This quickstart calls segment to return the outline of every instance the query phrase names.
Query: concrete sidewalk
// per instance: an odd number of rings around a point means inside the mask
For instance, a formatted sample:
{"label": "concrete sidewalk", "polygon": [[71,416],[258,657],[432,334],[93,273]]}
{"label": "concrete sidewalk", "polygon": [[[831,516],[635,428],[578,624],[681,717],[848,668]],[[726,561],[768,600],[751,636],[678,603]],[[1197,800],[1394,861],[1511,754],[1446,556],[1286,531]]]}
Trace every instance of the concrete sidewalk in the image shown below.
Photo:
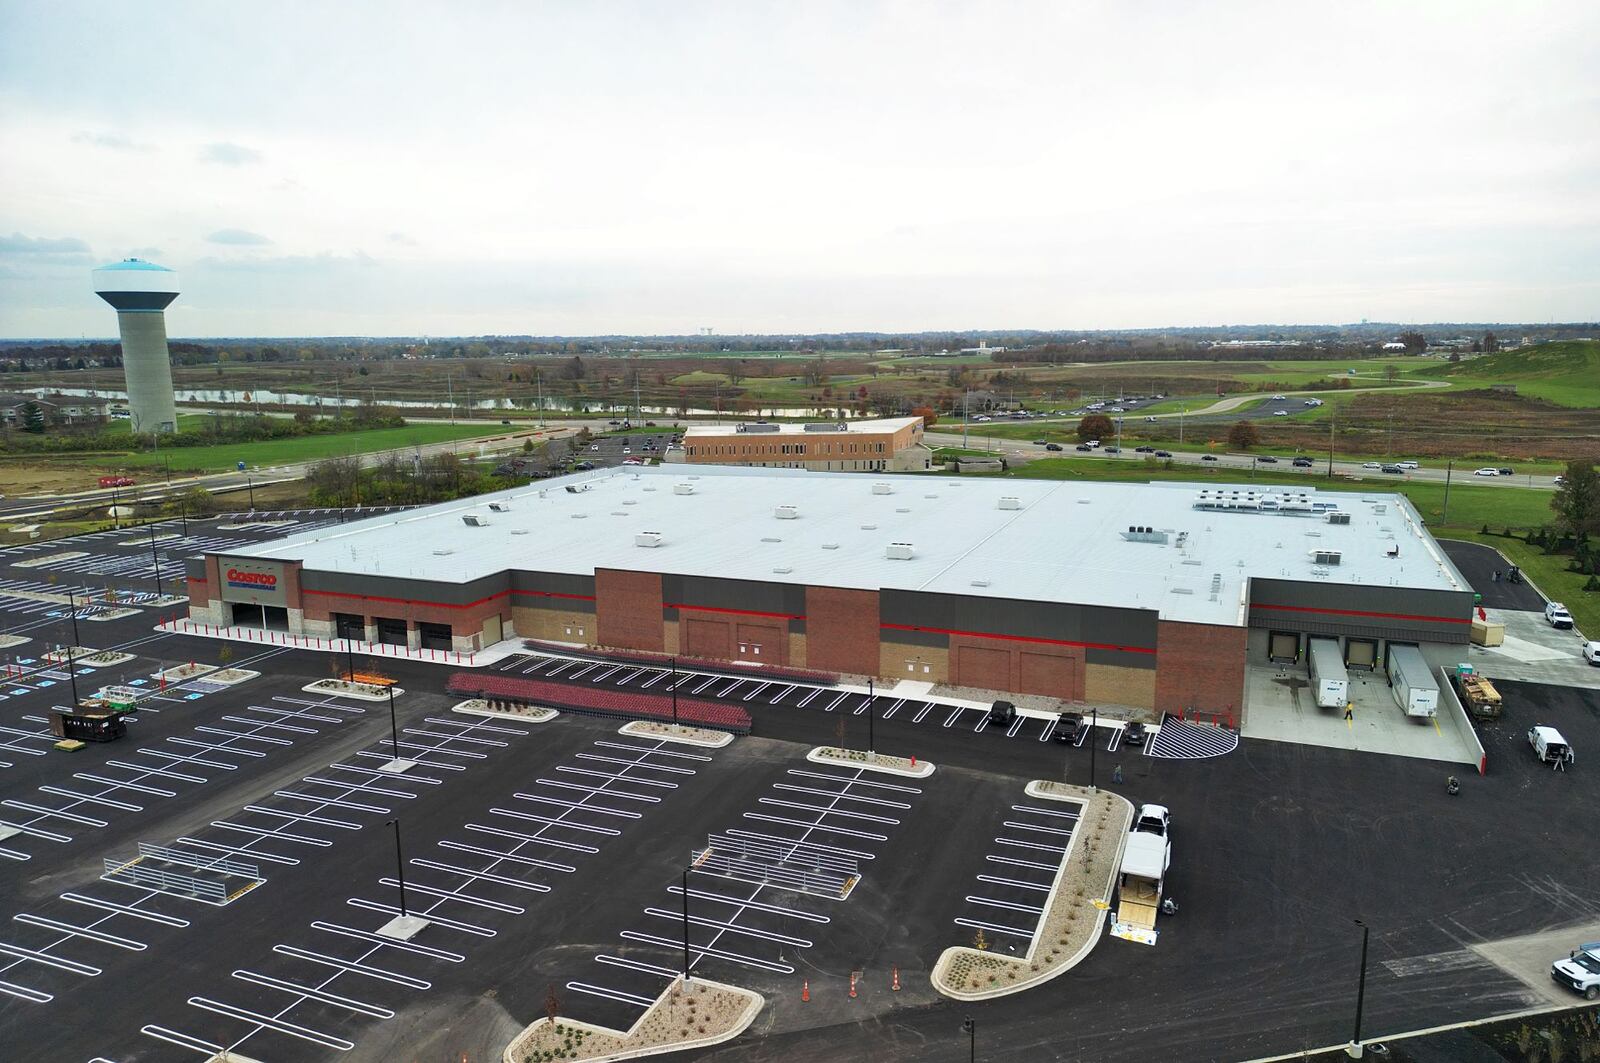
{"label": "concrete sidewalk", "polygon": [[481,668],[525,652],[520,638],[507,639],[475,652],[461,652],[450,650],[416,649],[391,644],[301,636],[274,630],[236,626],[220,627],[179,619],[156,624],[155,630],[194,637],[240,642],[256,645],[273,645],[312,652],[383,658],[466,668]]}

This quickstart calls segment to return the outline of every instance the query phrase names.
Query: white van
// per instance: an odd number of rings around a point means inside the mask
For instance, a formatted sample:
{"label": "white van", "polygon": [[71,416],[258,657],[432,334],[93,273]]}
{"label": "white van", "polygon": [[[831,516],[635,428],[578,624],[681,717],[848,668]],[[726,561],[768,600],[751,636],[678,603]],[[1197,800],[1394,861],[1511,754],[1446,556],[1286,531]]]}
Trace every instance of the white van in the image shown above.
{"label": "white van", "polygon": [[1540,762],[1551,764],[1553,768],[1562,770],[1575,760],[1574,752],[1559,731],[1554,728],[1542,725],[1536,725],[1528,730],[1528,739]]}

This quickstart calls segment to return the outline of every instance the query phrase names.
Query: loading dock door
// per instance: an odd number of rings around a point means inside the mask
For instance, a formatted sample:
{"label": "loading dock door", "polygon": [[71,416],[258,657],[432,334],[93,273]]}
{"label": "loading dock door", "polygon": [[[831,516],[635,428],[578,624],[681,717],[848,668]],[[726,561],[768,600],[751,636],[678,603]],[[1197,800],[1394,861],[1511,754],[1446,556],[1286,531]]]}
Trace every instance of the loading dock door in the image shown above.
{"label": "loading dock door", "polygon": [[392,645],[407,646],[407,626],[405,620],[381,617],[374,618],[379,643]]}
{"label": "loading dock door", "polygon": [[1274,662],[1285,662],[1292,663],[1298,660],[1300,640],[1299,634],[1294,632],[1286,632],[1274,631],[1269,633],[1268,660]]}
{"label": "loading dock door", "polygon": [[1375,668],[1377,656],[1377,643],[1372,640],[1350,638],[1346,643],[1345,659],[1347,667],[1364,669],[1370,671]]}
{"label": "loading dock door", "polygon": [[336,626],[336,637],[344,640],[360,641],[365,639],[365,624],[364,619],[361,615],[342,613],[333,614]]}

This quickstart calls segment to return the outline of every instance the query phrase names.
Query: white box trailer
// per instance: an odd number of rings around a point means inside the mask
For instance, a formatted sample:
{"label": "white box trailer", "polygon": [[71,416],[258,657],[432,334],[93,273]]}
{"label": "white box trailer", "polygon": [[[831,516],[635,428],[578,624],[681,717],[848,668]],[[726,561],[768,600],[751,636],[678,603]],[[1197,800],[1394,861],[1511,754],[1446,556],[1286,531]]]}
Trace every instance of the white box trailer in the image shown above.
{"label": "white box trailer", "polygon": [[1433,717],[1437,715],[1439,692],[1438,683],[1420,651],[1415,646],[1390,644],[1386,668],[1395,702],[1410,716]]}
{"label": "white box trailer", "polygon": [[1308,642],[1308,657],[1311,683],[1317,706],[1321,708],[1342,708],[1349,698],[1349,680],[1342,653],[1337,640],[1324,638],[1311,638]]}

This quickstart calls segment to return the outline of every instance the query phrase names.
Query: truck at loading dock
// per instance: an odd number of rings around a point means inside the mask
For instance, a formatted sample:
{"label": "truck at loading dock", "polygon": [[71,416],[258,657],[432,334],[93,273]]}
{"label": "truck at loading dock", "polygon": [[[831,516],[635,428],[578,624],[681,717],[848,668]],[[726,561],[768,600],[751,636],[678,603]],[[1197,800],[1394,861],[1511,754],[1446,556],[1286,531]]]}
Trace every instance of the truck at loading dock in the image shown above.
{"label": "truck at loading dock", "polygon": [[1348,674],[1337,639],[1312,638],[1307,641],[1311,684],[1317,707],[1322,708],[1339,708],[1345,705],[1349,692]]}
{"label": "truck at loading dock", "polygon": [[1390,644],[1386,669],[1395,703],[1409,716],[1436,717],[1439,695],[1438,684],[1420,651],[1415,646]]}
{"label": "truck at loading dock", "polygon": [[1140,807],[1124,847],[1119,879],[1119,899],[1117,922],[1144,929],[1153,929],[1160,906],[1164,877],[1170,863],[1169,811],[1164,805],[1145,804]]}

